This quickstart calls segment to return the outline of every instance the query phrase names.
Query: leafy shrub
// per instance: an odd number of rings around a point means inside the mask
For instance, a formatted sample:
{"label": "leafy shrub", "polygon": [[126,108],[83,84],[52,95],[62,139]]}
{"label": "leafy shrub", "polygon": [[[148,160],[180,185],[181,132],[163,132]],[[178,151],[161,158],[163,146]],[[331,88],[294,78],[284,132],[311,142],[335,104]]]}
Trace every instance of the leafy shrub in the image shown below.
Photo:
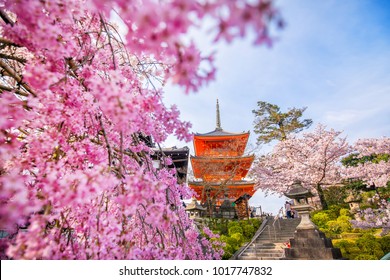
{"label": "leafy shrub", "polygon": [[348,231],[352,230],[352,226],[350,222],[349,223],[350,217],[346,216],[340,216],[335,220],[331,220],[327,222],[325,228],[327,232],[334,235],[335,234],[340,234],[344,232],[350,232]]}
{"label": "leafy shrub", "polygon": [[323,228],[327,225],[325,224],[330,221],[329,215],[327,213],[323,212],[319,212],[315,214],[314,214],[311,219],[313,223],[317,225],[319,228]]}
{"label": "leafy shrub", "polygon": [[223,243],[223,248],[224,252],[223,259],[227,259],[231,258],[234,253],[247,241],[248,241],[252,238],[254,234],[261,224],[261,220],[257,219],[253,219],[236,221],[229,221],[225,219],[214,219],[209,221],[208,225],[213,232],[219,232],[220,236],[219,241]]}
{"label": "leafy shrub", "polygon": [[243,230],[238,224],[237,226],[229,227],[229,228],[228,232],[230,236],[235,233],[238,233],[243,234]]}
{"label": "leafy shrub", "polygon": [[237,239],[233,238],[232,237],[223,235],[222,237],[221,235],[221,241],[225,243],[224,251],[228,250],[229,252],[233,253],[238,249],[240,244]]}
{"label": "leafy shrub", "polygon": [[342,206],[336,205],[332,205],[326,210],[323,211],[328,214],[330,220],[336,220],[340,214],[340,210],[342,209]]}
{"label": "leafy shrub", "polygon": [[359,248],[355,243],[355,242],[344,240],[338,240],[333,242],[334,247],[340,248],[341,252],[343,257],[347,259],[355,259],[356,256],[360,253],[360,249]]}
{"label": "leafy shrub", "polygon": [[354,241],[345,240],[345,239],[338,240],[334,240],[333,243],[334,247],[340,248],[341,251],[344,258],[355,260],[376,260],[381,258],[385,253],[389,252],[390,248],[390,236],[386,236],[381,238],[377,238],[371,234],[367,233],[362,236]]}
{"label": "leafy shrub", "polygon": [[390,252],[390,236],[388,235],[383,237],[378,240],[384,253],[386,253]]}
{"label": "leafy shrub", "polygon": [[339,223],[341,230],[341,232],[348,232],[352,230],[352,226],[350,222],[350,217],[346,216],[339,216],[337,219],[337,223]]}
{"label": "leafy shrub", "polygon": [[240,223],[237,221],[230,221],[228,224],[228,229],[232,228],[233,227],[240,227]]}
{"label": "leafy shrub", "polygon": [[356,240],[356,244],[362,252],[371,255],[375,256],[377,260],[378,259],[381,258],[384,254],[380,243],[375,236],[374,236],[370,234],[364,234],[364,235]]}
{"label": "leafy shrub", "polygon": [[329,233],[337,234],[341,234],[339,233],[343,232],[341,228],[340,223],[336,222],[338,221],[332,220],[326,223],[326,229],[327,229]]}
{"label": "leafy shrub", "polygon": [[361,233],[347,232],[343,232],[342,234],[341,232],[341,237],[345,239],[356,239],[362,236],[362,234]]}
{"label": "leafy shrub", "polygon": [[230,237],[236,240],[238,245],[242,244],[244,241],[244,236],[240,233],[235,233],[230,236]]}
{"label": "leafy shrub", "polygon": [[251,219],[248,221],[250,221],[255,230],[256,231],[260,226],[262,221],[259,219]]}
{"label": "leafy shrub", "polygon": [[375,257],[375,256],[367,254],[360,254],[358,255],[353,259],[358,260],[376,260],[379,259]]}
{"label": "leafy shrub", "polygon": [[347,209],[344,208],[340,209],[339,213],[341,217],[342,216],[351,217],[350,211]]}
{"label": "leafy shrub", "polygon": [[243,231],[244,235],[247,239],[251,238],[254,235],[255,231],[255,230],[253,226],[248,224],[249,225],[245,225],[243,228]]}

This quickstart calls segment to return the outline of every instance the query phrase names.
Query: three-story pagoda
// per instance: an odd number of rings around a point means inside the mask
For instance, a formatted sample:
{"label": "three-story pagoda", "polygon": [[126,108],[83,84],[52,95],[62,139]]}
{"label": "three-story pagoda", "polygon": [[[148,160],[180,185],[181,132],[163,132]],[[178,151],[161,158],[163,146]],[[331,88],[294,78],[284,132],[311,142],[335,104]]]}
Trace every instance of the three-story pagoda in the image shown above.
{"label": "three-story pagoda", "polygon": [[235,133],[224,131],[221,126],[219,104],[217,99],[216,116],[216,129],[207,133],[198,133],[194,135],[194,146],[195,156],[190,157],[194,176],[194,180],[189,182],[189,186],[196,192],[198,197],[202,204],[208,208],[209,213],[214,212],[221,206],[231,202],[233,208],[236,201],[242,201],[244,197],[246,202],[245,208],[248,213],[248,204],[247,199],[254,194],[254,182],[245,179],[254,159],[254,155],[244,155],[249,136],[249,132]]}

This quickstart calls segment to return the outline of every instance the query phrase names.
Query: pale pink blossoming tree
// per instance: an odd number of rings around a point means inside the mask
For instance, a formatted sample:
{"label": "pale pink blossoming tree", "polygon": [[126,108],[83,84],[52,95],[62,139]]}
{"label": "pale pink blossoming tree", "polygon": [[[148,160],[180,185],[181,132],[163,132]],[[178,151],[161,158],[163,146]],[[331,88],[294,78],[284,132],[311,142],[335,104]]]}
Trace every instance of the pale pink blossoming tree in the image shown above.
{"label": "pale pink blossoming tree", "polygon": [[[176,107],[166,108],[162,101],[164,84],[170,81],[182,87],[185,92],[194,92],[215,78],[215,68],[212,55],[201,54],[194,42],[186,37],[190,29],[199,26],[205,19],[212,24],[216,41],[230,41],[245,36],[249,29],[254,32],[256,44],[271,44],[269,25],[282,25],[278,13],[269,0],[248,1],[236,0],[194,1],[169,0],[159,1],[150,0],[128,1],[80,0],[68,1],[0,0],[0,66],[1,70],[0,85],[0,227],[10,234],[9,238],[1,240],[2,249],[8,257],[16,259],[219,259],[222,251],[208,240],[214,235],[206,229],[202,236],[185,212],[180,199],[193,195],[186,185],[177,185],[173,170],[154,170],[150,157],[152,151],[139,136],[150,136],[157,143],[163,142],[169,134],[175,134],[179,140],[191,140],[190,123],[179,121],[179,112]],[[119,33],[117,27],[108,21],[111,13],[117,13],[128,30],[126,34]]]}
{"label": "pale pink blossoming tree", "polygon": [[311,190],[319,198],[322,208],[327,209],[327,204],[323,192],[323,188],[340,183],[342,179],[340,159],[350,152],[350,147],[345,138],[340,136],[341,132],[326,128],[325,126],[320,124],[315,128],[313,132],[304,133],[301,135],[289,135],[286,140],[278,142],[270,153],[258,158],[251,171],[252,175],[256,181],[257,188],[263,190],[267,193],[272,193],[281,195],[289,190],[292,184],[297,181],[301,182],[303,186]]}
{"label": "pale pink blossoming tree", "polygon": [[[386,187],[390,179],[390,162],[386,156],[379,159],[379,160],[361,162],[353,166],[346,166],[344,173],[347,178],[352,178],[361,180],[368,186],[373,186],[376,188]],[[379,206],[375,209],[369,208],[359,212],[356,220],[351,221],[354,226],[360,228],[381,228],[383,229],[382,233],[385,234],[390,231],[390,202],[377,194],[373,197],[373,201]],[[353,146],[353,152],[359,157],[385,155],[390,155],[390,137],[382,137],[380,138],[359,139]]]}
{"label": "pale pink blossoming tree", "polygon": [[[364,162],[359,163],[353,166],[347,166],[345,172],[347,177],[359,179],[361,180],[369,186],[374,185],[377,187],[385,187],[390,180],[390,161],[385,157],[380,160],[370,161],[368,160]],[[365,156],[390,154],[390,137],[382,137],[378,138],[360,139],[354,143],[353,148],[353,152],[359,157],[365,157]]]}

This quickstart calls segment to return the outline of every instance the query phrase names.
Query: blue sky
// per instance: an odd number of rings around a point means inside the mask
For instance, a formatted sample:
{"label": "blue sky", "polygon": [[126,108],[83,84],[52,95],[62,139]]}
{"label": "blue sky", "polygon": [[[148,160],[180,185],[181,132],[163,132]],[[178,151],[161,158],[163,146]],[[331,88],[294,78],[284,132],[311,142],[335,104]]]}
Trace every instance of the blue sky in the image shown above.
{"label": "blue sky", "polygon": [[[254,146],[256,137],[252,130],[254,117],[252,111],[259,100],[279,105],[283,111],[293,107],[307,107],[304,117],[313,119],[313,129],[319,122],[342,132],[350,142],[363,138],[390,136],[390,1],[352,0],[337,1],[281,0],[275,2],[280,9],[286,24],[286,28],[275,34],[278,38],[273,47],[254,47],[249,39],[211,47],[201,35],[195,37],[205,53],[217,48],[216,62],[218,67],[217,80],[195,94],[185,95],[181,89],[170,86],[165,87],[166,95],[165,104],[176,104],[181,112],[182,119],[193,123],[193,132],[207,132],[215,129],[215,102],[219,99],[223,129],[232,132],[251,131],[250,143]],[[285,199],[273,196],[265,198],[259,190],[249,202],[253,205],[261,205],[264,211],[276,213],[283,204]],[[179,142],[173,138],[166,140],[165,146],[188,146],[192,149],[192,143]],[[271,150],[271,145],[262,147],[257,153],[263,153]]]}

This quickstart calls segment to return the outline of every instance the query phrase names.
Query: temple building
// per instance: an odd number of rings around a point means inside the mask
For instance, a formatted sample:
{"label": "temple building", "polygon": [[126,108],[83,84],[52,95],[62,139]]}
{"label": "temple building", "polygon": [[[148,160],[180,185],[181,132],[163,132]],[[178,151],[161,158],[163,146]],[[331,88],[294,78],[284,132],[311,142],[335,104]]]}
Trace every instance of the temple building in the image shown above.
{"label": "temple building", "polygon": [[[186,146],[179,148],[175,146],[167,148],[156,147],[156,144],[151,137],[143,134],[139,134],[138,137],[139,139],[152,149],[151,158],[153,162],[153,166],[157,169],[163,168],[164,166],[173,169],[175,169],[176,173],[177,182],[180,184],[186,183],[187,179],[187,174],[189,158],[189,148]],[[164,165],[164,158],[170,158],[171,162],[168,166]]]}
{"label": "temple building", "polygon": [[254,155],[244,155],[249,136],[249,132],[235,133],[228,132],[222,129],[220,117],[219,104],[217,99],[216,112],[216,129],[207,133],[196,133],[193,140],[195,155],[190,157],[194,178],[188,184],[197,194],[197,198],[206,209],[206,215],[215,217],[238,218],[243,218],[248,217],[248,200],[254,193],[254,181],[244,180],[248,172],[254,159]]}
{"label": "temple building", "polygon": [[178,184],[186,183],[187,179],[187,171],[188,165],[189,149],[187,146],[180,148],[174,147],[167,148],[153,148],[154,154],[150,157],[152,157],[154,167],[158,169],[163,167],[163,159],[166,157],[171,158],[172,163],[166,167],[170,168],[174,168],[176,172],[176,176]]}

